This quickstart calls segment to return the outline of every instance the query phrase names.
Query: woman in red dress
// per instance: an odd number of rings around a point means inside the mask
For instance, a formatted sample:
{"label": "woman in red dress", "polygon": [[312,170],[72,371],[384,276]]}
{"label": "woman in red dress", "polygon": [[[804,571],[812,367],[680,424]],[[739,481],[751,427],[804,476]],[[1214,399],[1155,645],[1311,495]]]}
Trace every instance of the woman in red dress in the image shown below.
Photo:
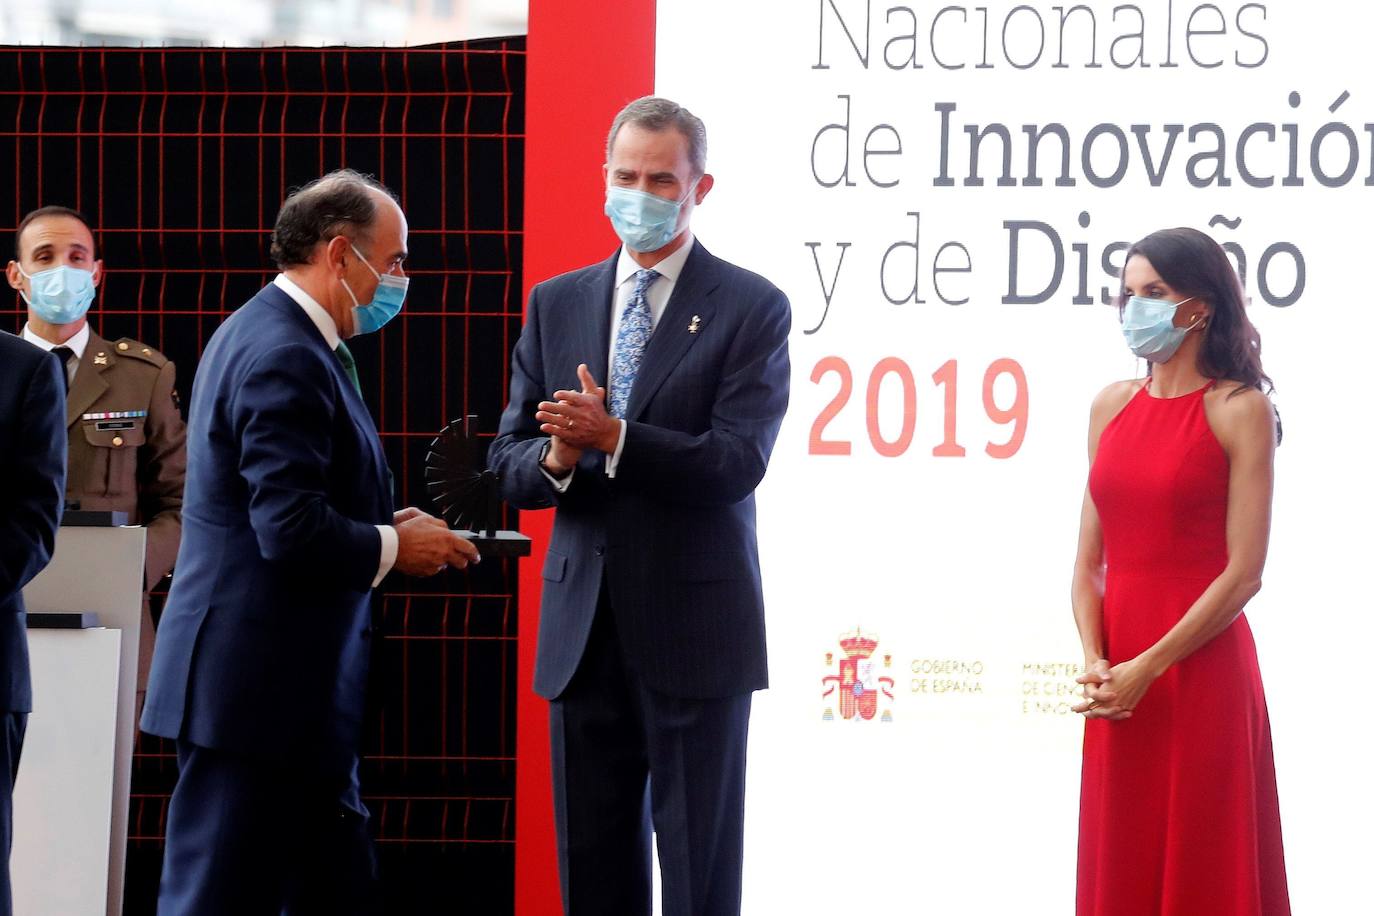
{"label": "woman in red dress", "polygon": [[1123,270],[1122,325],[1129,346],[1150,364],[1148,378],[1110,384],[1092,403],[1089,434],[1090,469],[1073,582],[1073,609],[1086,658],[1083,702],[1074,708],[1085,717],[1077,893],[1077,916],[1286,916],[1290,913],[1268,716],[1254,642],[1243,608],[1259,589],[1269,535],[1277,418],[1267,393],[1273,388],[1261,365],[1259,336],[1244,313],[1244,293],[1221,247],[1202,232],[1183,228],[1155,232],[1129,249]]}

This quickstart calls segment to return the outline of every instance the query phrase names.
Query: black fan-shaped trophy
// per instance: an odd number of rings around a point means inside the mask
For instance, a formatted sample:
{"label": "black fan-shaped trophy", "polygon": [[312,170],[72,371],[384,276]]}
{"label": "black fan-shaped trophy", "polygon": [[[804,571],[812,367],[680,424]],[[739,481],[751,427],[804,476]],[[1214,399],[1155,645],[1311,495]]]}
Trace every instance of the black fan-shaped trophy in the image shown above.
{"label": "black fan-shaped trophy", "polygon": [[517,557],[531,555],[531,540],[517,531],[497,530],[501,506],[497,475],[485,466],[485,451],[476,437],[477,417],[470,415],[462,421],[456,421],[443,428],[431,444],[425,465],[427,491],[443,519],[462,536],[472,542],[483,557]]}

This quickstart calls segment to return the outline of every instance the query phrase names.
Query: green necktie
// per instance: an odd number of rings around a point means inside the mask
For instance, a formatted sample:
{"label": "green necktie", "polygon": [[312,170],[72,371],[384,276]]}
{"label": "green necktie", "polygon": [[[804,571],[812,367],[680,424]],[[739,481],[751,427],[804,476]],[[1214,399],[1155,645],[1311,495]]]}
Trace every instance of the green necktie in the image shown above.
{"label": "green necktie", "polygon": [[345,343],[341,340],[334,352],[340,362],[345,373],[351,382],[356,392],[361,396],[361,389],[354,359]]}

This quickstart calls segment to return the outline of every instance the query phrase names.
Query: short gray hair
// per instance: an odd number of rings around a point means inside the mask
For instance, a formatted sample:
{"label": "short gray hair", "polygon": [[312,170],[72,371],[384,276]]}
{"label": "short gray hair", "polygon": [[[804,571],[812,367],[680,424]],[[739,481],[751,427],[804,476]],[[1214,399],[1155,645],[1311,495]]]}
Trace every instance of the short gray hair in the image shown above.
{"label": "short gray hair", "polygon": [[606,148],[606,159],[609,164],[615,140],[621,128],[627,124],[633,124],[654,132],[660,132],[672,128],[680,132],[688,140],[688,154],[694,178],[705,174],[707,147],[706,131],[703,122],[684,107],[666,98],[645,96],[630,103],[617,114],[609,131]]}
{"label": "short gray hair", "polygon": [[308,264],[317,245],[339,235],[354,239],[371,227],[377,215],[377,201],[373,191],[380,191],[395,200],[395,194],[373,178],[350,169],[339,169],[314,180],[290,194],[279,212],[272,235],[270,254],[280,269]]}

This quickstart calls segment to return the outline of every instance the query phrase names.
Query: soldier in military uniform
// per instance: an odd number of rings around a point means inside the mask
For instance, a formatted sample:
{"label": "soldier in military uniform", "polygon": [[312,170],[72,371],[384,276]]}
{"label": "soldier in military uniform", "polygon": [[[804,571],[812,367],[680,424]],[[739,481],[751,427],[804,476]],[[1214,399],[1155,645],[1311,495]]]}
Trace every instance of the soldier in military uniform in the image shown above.
{"label": "soldier in military uniform", "polygon": [[131,523],[147,526],[144,615],[139,657],[138,691],[143,692],[152,653],[153,628],[145,593],[173,569],[180,540],[182,494],[185,470],[185,428],[175,393],[175,367],[161,352],[128,337],[109,342],[90,329],[86,314],[104,269],[96,256],[92,232],[81,215],[64,207],[44,207],[26,216],[17,229],[15,260],[8,264],[7,279],[28,304],[28,319],[21,336],[36,346],[53,352],[67,371],[66,421],[69,441],[66,497],[84,510],[127,511]]}

